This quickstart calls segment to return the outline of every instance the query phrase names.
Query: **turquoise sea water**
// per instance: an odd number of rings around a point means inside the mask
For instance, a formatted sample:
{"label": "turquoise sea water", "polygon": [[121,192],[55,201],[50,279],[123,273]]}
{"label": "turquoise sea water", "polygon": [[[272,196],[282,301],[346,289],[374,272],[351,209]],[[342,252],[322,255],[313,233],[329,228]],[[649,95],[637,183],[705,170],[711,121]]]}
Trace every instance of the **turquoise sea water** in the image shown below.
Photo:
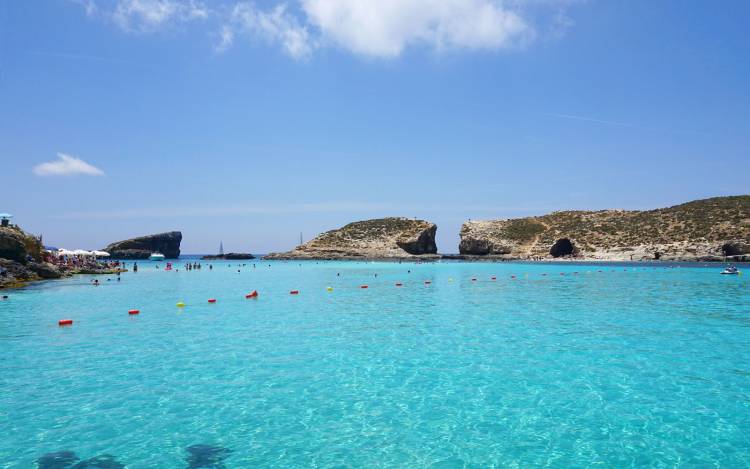
{"label": "turquoise sea water", "polygon": [[[750,275],[720,276],[718,268],[443,262],[435,264],[324,262],[257,262],[238,269],[237,262],[213,262],[214,270],[167,272],[143,261],[140,270],[94,288],[86,275],[10,291],[0,310],[0,467],[9,468],[75,468],[127,468],[344,467],[470,468],[499,467],[749,466],[750,462]],[[72,327],[57,327],[62,317],[75,320]],[[248,301],[243,295],[257,288],[260,298]],[[141,309],[138,316],[127,315],[131,308]]]}

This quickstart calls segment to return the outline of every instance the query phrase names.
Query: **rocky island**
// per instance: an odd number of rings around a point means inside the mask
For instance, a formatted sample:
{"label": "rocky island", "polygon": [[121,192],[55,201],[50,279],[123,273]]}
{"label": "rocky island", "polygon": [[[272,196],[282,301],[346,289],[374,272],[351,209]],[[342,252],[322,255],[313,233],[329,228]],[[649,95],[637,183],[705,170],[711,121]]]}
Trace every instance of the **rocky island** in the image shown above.
{"label": "rocky island", "polygon": [[151,254],[155,252],[161,253],[168,259],[175,259],[179,257],[180,253],[180,245],[182,238],[182,233],[178,231],[172,231],[163,233],[144,236],[134,238],[109,244],[104,250],[109,253],[113,259],[148,259]]}
{"label": "rocky island", "polygon": [[227,254],[205,255],[200,258],[203,260],[248,260],[255,259],[254,255],[247,253],[225,253]]}
{"label": "rocky island", "polygon": [[384,218],[354,222],[337,229],[326,232],[288,252],[268,254],[265,259],[389,259],[414,258],[437,258],[437,247],[435,241],[436,225],[427,221],[395,217]]}
{"label": "rocky island", "polygon": [[750,260],[750,196],[733,196],[698,200],[671,207],[644,211],[611,210],[591,211],[560,211],[541,216],[502,220],[468,221],[461,228],[459,250],[463,258],[492,258],[523,259],[538,258],[624,261],[628,260],[719,261],[730,255],[736,260]]}

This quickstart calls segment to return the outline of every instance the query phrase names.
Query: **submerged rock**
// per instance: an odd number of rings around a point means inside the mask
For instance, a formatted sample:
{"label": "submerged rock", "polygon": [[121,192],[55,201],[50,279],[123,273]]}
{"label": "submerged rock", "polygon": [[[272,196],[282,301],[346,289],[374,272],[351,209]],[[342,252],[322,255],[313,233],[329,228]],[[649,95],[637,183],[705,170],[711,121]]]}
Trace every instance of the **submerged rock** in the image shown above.
{"label": "submerged rock", "polygon": [[735,261],[750,257],[750,196],[734,196],[698,200],[671,207],[645,211],[608,210],[596,211],[563,211],[535,217],[501,220],[469,221],[463,224],[460,235],[459,253],[466,256],[498,256],[508,258],[565,258],[599,260],[722,260],[727,256],[734,256]]}
{"label": "submerged rock", "polygon": [[179,257],[180,253],[180,245],[182,238],[181,232],[175,231],[139,237],[113,243],[102,250],[110,253],[111,257],[115,259],[147,259],[152,253],[157,252],[162,253],[167,259],[174,259]]}
{"label": "submerged rock", "polygon": [[270,259],[379,259],[408,258],[418,256],[437,257],[437,247],[435,243],[436,225],[427,221],[395,217],[360,221],[348,224],[341,228],[326,232],[288,252],[271,254],[263,258]]}
{"label": "submerged rock", "polygon": [[203,444],[198,444],[185,448],[188,454],[186,458],[187,465],[187,469],[195,469],[206,468],[221,469],[225,468],[224,461],[233,451],[225,447]]}

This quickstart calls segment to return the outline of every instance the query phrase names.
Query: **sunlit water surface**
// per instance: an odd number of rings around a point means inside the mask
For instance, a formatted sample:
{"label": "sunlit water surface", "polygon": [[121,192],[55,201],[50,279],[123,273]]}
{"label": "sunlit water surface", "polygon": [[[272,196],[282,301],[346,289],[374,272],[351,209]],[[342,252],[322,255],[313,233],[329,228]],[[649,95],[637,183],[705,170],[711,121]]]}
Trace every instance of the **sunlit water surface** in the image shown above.
{"label": "sunlit water surface", "polygon": [[[555,466],[750,466],[750,283],[747,276],[721,276],[717,265],[709,268],[448,262],[433,264],[325,262],[246,264],[214,262],[214,269],[166,271],[144,261],[138,271],[95,287],[85,275],[8,292],[0,310],[0,468],[64,468],[407,467],[461,468]],[[61,318],[74,319],[73,327],[57,327]],[[244,299],[254,289],[261,295],[255,300]]]}

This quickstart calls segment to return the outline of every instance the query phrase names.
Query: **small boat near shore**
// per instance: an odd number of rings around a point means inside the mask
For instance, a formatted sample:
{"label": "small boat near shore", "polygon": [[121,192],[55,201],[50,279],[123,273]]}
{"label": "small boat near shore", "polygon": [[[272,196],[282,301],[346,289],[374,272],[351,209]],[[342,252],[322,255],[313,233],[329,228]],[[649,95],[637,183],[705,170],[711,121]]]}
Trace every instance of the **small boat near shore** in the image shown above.
{"label": "small boat near shore", "polygon": [[720,273],[723,275],[739,275],[740,271],[734,266],[730,266],[726,268]]}
{"label": "small boat near shore", "polygon": [[165,256],[161,253],[158,252],[154,252],[150,254],[149,260],[154,261],[161,261],[165,260]]}

